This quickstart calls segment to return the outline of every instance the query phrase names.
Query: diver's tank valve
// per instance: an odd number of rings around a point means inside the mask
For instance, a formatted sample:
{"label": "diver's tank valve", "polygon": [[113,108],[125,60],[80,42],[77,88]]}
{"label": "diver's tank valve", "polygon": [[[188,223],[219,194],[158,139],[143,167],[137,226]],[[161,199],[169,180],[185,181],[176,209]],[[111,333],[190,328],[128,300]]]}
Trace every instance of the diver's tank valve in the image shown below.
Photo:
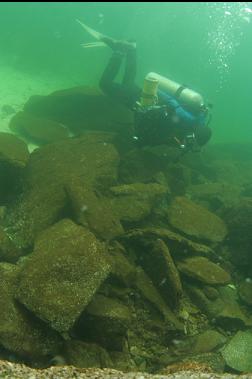
{"label": "diver's tank valve", "polygon": [[158,81],[156,78],[148,77],[147,76],[144,80],[143,88],[140,100],[140,105],[143,107],[148,107],[157,104],[157,91],[159,82]]}
{"label": "diver's tank valve", "polygon": [[177,98],[181,105],[183,105],[193,111],[197,111],[201,110],[204,105],[204,100],[202,96],[198,93],[194,91],[189,88],[169,79],[154,72],[149,72],[146,76],[145,80],[152,80],[152,81],[156,80],[158,83],[158,87],[159,89],[169,93],[173,97]]}

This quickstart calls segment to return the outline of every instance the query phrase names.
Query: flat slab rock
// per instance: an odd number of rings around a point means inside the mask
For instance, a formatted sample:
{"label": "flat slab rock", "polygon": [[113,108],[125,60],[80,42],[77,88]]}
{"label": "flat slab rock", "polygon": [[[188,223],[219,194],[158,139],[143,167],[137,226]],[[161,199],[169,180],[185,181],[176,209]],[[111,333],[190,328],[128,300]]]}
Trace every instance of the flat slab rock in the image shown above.
{"label": "flat slab rock", "polygon": [[175,228],[189,236],[194,237],[201,240],[206,240],[212,242],[219,242],[223,241],[227,234],[227,228],[224,222],[217,216],[203,207],[198,205],[185,197],[176,197],[172,202],[167,212],[169,223]]}
{"label": "flat slab rock", "polygon": [[193,258],[188,258],[180,262],[178,262],[177,266],[179,270],[188,276],[207,284],[223,284],[230,283],[231,279],[230,275],[219,266],[211,261],[204,257],[191,257]]}
{"label": "flat slab rock", "polygon": [[188,253],[193,254],[197,254],[210,256],[215,253],[211,248],[205,245],[194,242],[168,229],[160,228],[148,227],[150,228],[135,229],[122,236],[122,240],[136,240],[140,239],[145,241],[151,241],[154,239],[160,238],[167,242],[169,246],[171,246],[174,253],[178,250],[181,254],[181,252],[185,254],[185,257]]}
{"label": "flat slab rock", "polygon": [[17,292],[17,298],[23,304],[39,318],[44,321],[50,324],[52,328],[60,332],[67,332],[72,326],[93,297],[97,290],[110,272],[110,265],[106,258],[106,249],[104,244],[99,242],[92,233],[80,226],[75,225],[72,221],[65,219],[56,224],[41,234],[40,238],[35,242],[35,249],[29,259],[25,263],[20,275],[20,279],[19,288]]}

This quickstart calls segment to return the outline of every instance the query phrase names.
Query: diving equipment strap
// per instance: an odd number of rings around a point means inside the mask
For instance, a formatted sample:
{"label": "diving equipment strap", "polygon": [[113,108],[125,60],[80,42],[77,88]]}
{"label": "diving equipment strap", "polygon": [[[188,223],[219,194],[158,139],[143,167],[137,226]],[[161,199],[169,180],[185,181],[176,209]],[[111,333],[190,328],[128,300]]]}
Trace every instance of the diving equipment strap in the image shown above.
{"label": "diving equipment strap", "polygon": [[176,90],[176,91],[174,95],[175,98],[179,99],[180,96],[183,90],[187,88],[186,86],[182,85]]}

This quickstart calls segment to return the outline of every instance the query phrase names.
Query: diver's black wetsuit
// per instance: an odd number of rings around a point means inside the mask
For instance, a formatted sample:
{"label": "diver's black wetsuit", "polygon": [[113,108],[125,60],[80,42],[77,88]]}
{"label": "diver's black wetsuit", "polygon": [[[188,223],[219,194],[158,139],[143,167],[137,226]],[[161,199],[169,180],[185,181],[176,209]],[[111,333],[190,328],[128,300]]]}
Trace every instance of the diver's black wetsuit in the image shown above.
{"label": "diver's black wetsuit", "polygon": [[[138,140],[138,146],[150,145],[173,144],[183,146],[185,137],[189,136],[198,130],[207,131],[206,127],[202,128],[205,123],[205,115],[194,116],[183,108],[176,99],[172,97],[168,94],[158,90],[159,106],[154,106],[151,110],[139,109],[135,114],[135,134]],[[136,48],[130,48],[124,53],[119,50],[115,50],[107,66],[104,71],[100,81],[100,87],[104,93],[131,109],[135,109],[136,102],[140,99],[142,91],[135,83],[136,69]],[[114,80],[118,73],[125,56],[125,68],[122,83],[116,83]]]}
{"label": "diver's black wetsuit", "polygon": [[[141,89],[135,84],[136,68],[136,49],[129,49],[125,55],[119,51],[114,51],[114,52],[107,65],[100,80],[100,87],[104,93],[123,104],[128,108],[133,110],[142,93]],[[135,112],[135,134],[137,137],[137,143],[139,146],[150,145],[157,145],[167,143],[171,140],[171,134],[173,129],[171,120],[166,117],[163,112],[157,111],[159,112],[149,112],[145,114],[141,112]],[[124,58],[125,56],[125,68],[122,83],[117,83],[114,81],[122,64]]]}
{"label": "diver's black wetsuit", "polygon": [[103,92],[122,103],[131,109],[133,108],[136,102],[140,97],[141,93],[141,89],[135,85],[136,67],[136,49],[133,48],[128,51],[126,55],[125,69],[123,77],[122,83],[115,83],[114,80],[118,73],[125,55],[119,51],[115,51],[112,56],[107,66],[104,71],[102,76],[100,80],[100,87],[103,91]]}

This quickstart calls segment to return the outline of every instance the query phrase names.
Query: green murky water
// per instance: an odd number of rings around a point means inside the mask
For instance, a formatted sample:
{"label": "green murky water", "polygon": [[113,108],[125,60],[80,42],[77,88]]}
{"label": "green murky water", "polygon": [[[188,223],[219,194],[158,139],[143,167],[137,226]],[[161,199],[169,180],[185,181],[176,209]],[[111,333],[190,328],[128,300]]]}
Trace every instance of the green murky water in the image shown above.
{"label": "green murky water", "polygon": [[90,37],[74,20],[78,18],[99,31],[116,38],[136,38],[138,45],[138,81],[140,85],[147,71],[156,71],[179,82],[184,83],[201,92],[214,106],[212,126],[214,133],[213,141],[223,142],[251,140],[251,95],[252,81],[251,70],[252,2],[180,3],[108,3],[91,3],[87,2],[79,3],[38,3],[4,3],[0,4],[0,38],[1,60],[19,69],[37,73],[48,72],[71,80],[75,84],[96,84],[110,53],[109,49],[82,49],[79,44],[90,41]]}

